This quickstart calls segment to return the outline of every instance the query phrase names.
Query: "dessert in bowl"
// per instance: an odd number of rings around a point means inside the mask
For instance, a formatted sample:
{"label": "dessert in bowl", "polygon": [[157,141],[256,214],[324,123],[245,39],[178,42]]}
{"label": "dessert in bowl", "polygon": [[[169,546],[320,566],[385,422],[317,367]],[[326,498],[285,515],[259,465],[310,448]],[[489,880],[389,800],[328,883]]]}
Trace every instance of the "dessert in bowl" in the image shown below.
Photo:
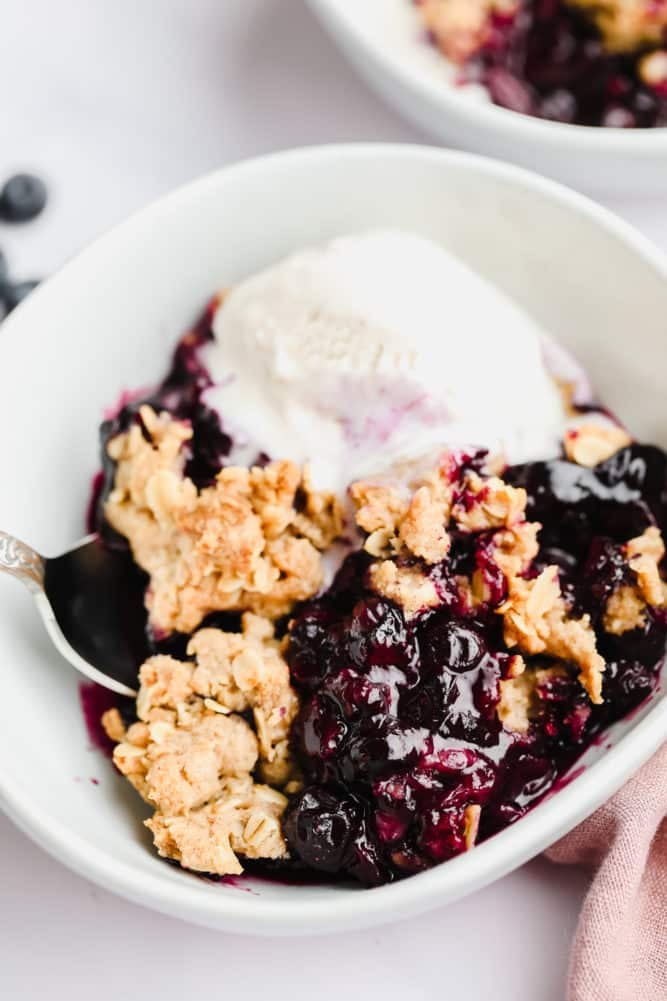
{"label": "dessert in bowl", "polygon": [[404,231],[373,230],[299,251],[214,298],[201,320],[177,347],[170,373],[156,389],[127,398],[101,428],[105,480],[94,500],[93,530],[144,573],[149,653],[140,668],[137,704],[106,711],[102,724],[116,745],[113,762],[156,812],[147,822],[160,855],[207,875],[228,876],[270,860],[272,873],[318,871],[376,885],[442,863],[517,820],[548,792],[605,726],[638,707],[656,687],[667,637],[666,592],[661,575],[667,457],[658,447],[641,445],[595,404],[585,374],[513,303],[436,243]]}
{"label": "dessert in bowl", "polygon": [[445,56],[461,67],[460,84],[479,83],[495,103],[510,110],[566,124],[622,128],[657,128],[667,126],[667,6],[648,0],[545,0],[418,0],[419,10],[432,39]]}
{"label": "dessert in bowl", "polygon": [[[624,227],[581,199],[508,168],[432,151],[368,147],[291,154],[236,168],[177,195],[91,249],[50,284],[64,293],[59,344],[78,374],[96,365],[100,383],[82,380],[78,406],[39,453],[40,470],[55,473],[71,454],[66,496],[51,503],[73,535],[95,463],[91,437],[101,409],[125,387],[152,384],[178,336],[216,287],[227,291],[181,344],[166,382],[124,399],[102,428],[107,477],[95,509],[108,543],[130,545],[134,562],[146,573],[151,640],[137,704],[105,715],[117,765],[148,802],[148,809],[105,760],[89,756],[72,684],[60,686],[8,592],[7,645],[22,669],[8,679],[15,711],[29,702],[36,725],[50,719],[50,746],[22,740],[10,721],[4,737],[22,750],[3,777],[3,803],[24,827],[81,870],[143,902],[217,926],[262,931],[330,928],[382,919],[389,894],[403,915],[453,898],[529,857],[595,807],[657,744],[665,710],[659,694],[661,450],[634,439],[659,440],[655,413],[627,383],[653,389],[665,277],[660,257]],[[597,296],[575,296],[583,259],[623,270],[628,286],[610,310]],[[184,290],[134,280],[136,261],[155,278],[164,274],[177,232],[179,242],[202,247]],[[193,878],[183,867],[205,874],[317,875],[313,886],[292,886],[251,876],[237,887]],[[40,539],[38,505],[25,520],[25,496],[4,514],[9,526]],[[621,337],[631,317],[652,360],[626,362]],[[614,413],[625,412],[632,435],[593,405],[584,370]],[[35,360],[42,392],[54,370],[51,341]],[[115,306],[106,334],[87,338],[93,314],[105,326],[100,296]],[[15,328],[50,293],[48,285],[11,320]],[[498,383],[529,404],[533,422],[498,390]],[[604,365],[597,366],[599,328],[605,328]],[[45,712],[33,704],[36,686],[47,693]],[[270,212],[274,238],[257,243]],[[231,206],[250,203],[260,212],[251,219]],[[487,240],[491,225],[503,236],[501,251]],[[349,877],[367,885],[388,884],[360,895]],[[86,454],[63,448],[73,435]],[[569,386],[565,402],[553,375]],[[446,302],[439,325],[432,312]]]}
{"label": "dessert in bowl", "polygon": [[667,146],[665,80],[667,65],[664,4],[643,0],[612,0],[605,4],[589,0],[373,0],[353,5],[340,0],[310,0],[310,5],[361,75],[397,110],[440,141],[519,163],[592,192],[640,194],[662,191]]}

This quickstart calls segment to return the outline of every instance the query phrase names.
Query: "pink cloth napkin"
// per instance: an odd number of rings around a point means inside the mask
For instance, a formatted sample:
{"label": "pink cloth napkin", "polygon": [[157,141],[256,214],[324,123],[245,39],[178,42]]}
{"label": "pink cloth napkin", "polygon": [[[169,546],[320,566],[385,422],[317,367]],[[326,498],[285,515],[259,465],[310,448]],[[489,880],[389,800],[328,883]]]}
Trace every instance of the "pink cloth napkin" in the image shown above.
{"label": "pink cloth napkin", "polygon": [[667,1001],[667,748],[666,744],[621,791],[584,823],[554,845],[546,855],[557,863],[581,865],[593,871],[592,881],[580,917],[572,952],[568,984],[568,1001]]}

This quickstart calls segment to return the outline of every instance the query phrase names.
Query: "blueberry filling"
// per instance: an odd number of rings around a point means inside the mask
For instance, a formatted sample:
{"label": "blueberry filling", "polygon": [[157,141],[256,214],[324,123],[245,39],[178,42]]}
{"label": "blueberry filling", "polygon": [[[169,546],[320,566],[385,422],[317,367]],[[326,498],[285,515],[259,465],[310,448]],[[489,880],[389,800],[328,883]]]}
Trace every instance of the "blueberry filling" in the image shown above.
{"label": "blueberry filling", "polygon": [[[667,457],[657,448],[632,445],[591,471],[563,461],[533,463],[508,470],[505,479],[528,488],[528,517],[544,524],[538,565],[556,560],[578,611],[592,616],[600,651],[607,661],[602,704],[594,707],[574,676],[550,677],[539,687],[540,710],[526,734],[506,731],[496,716],[501,681],[508,676],[510,656],[503,644],[499,619],[491,606],[467,614],[452,601],[407,622],[399,608],[364,588],[366,559],[354,554],[343,566],[330,591],[299,610],[291,627],[288,655],[293,681],[302,693],[303,707],[293,730],[293,741],[307,784],[289,805],[285,827],[290,849],[303,862],[326,873],[346,873],[371,886],[422,870],[465,851],[470,806],[479,807],[479,841],[515,822],[553,786],[601,730],[639,705],[655,686],[667,636],[665,614],[653,609],[642,627],[616,636],[603,632],[600,623],[606,600],[629,576],[620,545],[652,523],[664,528]],[[481,562],[459,538],[454,558],[463,566]]]}
{"label": "blueberry filling", "polygon": [[569,8],[560,0],[527,0],[514,17],[495,15],[489,39],[484,46],[464,67],[462,82],[481,82],[487,89],[494,103],[510,110],[561,123],[628,128],[667,127],[667,81],[656,87],[644,84],[638,72],[638,63],[645,52],[629,55],[606,52],[596,28],[578,12]]}

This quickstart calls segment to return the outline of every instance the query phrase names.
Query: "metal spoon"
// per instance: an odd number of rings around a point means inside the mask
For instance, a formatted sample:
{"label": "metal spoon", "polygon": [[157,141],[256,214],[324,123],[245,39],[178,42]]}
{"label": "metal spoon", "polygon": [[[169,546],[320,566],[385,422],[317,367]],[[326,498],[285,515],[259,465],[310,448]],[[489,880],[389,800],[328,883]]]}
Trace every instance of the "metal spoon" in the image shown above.
{"label": "metal spoon", "polygon": [[87,536],[62,556],[47,559],[29,546],[7,533],[0,531],[0,570],[22,581],[31,592],[50,637],[61,654],[82,674],[106,688],[123,695],[135,696],[139,666],[149,653],[145,631],[146,618],[143,598],[145,582],[127,553],[103,546],[95,535]]}

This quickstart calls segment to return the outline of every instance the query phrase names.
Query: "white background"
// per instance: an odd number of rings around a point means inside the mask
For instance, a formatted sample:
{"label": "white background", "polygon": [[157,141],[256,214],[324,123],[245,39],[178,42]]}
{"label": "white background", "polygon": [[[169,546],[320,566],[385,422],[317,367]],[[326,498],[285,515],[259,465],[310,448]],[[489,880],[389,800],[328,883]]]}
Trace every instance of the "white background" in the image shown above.
{"label": "white background", "polygon": [[[35,169],[49,181],[52,198],[47,211],[39,221],[20,229],[0,228],[0,241],[18,278],[45,275],[105,228],[182,182],[236,159],[279,148],[339,140],[424,141],[365,90],[298,0],[5,0],[0,21],[0,178],[21,167]],[[540,860],[447,910],[366,933],[297,940],[257,940],[205,931],[149,912],[114,897],[62,868],[0,817],[0,997],[9,1001],[115,1001],[241,998],[319,999],[482,1001],[563,1001],[568,948],[587,881],[583,874],[556,868]],[[667,175],[665,201],[627,200],[607,203],[667,248]]]}

